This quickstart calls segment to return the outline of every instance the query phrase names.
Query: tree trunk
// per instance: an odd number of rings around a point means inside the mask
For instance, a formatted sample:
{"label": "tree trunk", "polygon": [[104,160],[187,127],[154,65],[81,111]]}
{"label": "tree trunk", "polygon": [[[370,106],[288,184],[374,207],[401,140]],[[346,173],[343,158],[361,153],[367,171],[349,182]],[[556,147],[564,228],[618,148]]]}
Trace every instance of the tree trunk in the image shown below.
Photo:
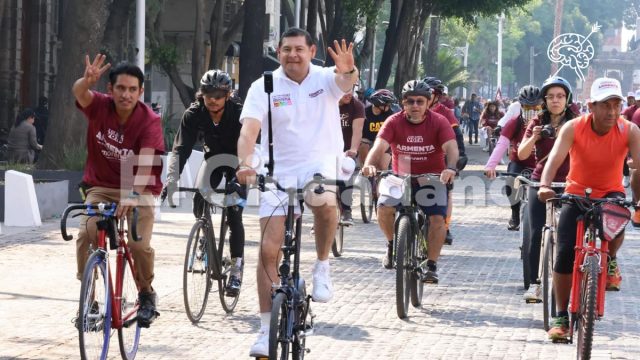
{"label": "tree trunk", "polygon": [[378,71],[378,75],[376,81],[375,89],[381,89],[386,87],[391,73],[393,63],[397,50],[398,43],[396,37],[397,36],[399,19],[402,0],[391,0],[391,9],[389,23],[385,35],[385,39],[383,51]]}
{"label": "tree trunk", "polygon": [[211,46],[210,55],[210,62],[208,65],[210,69],[219,68],[227,48],[228,44],[224,47],[223,40],[224,30],[223,26],[224,22],[224,8],[225,0],[216,0],[214,6],[210,19],[209,28],[209,33]]}
{"label": "tree trunk", "polygon": [[283,16],[285,16],[286,21],[286,25],[284,29],[281,29],[281,32],[284,32],[285,29],[289,27],[293,27],[295,23],[295,16],[294,16],[292,7],[289,0],[281,0],[281,12]]}
{"label": "tree trunk", "polygon": [[205,22],[208,14],[205,13],[206,5],[206,0],[196,0],[195,15],[195,25],[193,43],[192,47],[191,76],[194,87],[196,87],[203,73],[204,67],[204,52],[205,46],[204,37],[204,32]]}
{"label": "tree trunk", "polygon": [[[88,54],[92,59],[98,52],[102,43],[107,20],[109,15],[109,0],[101,0],[87,1],[81,0],[71,0],[66,3],[65,17],[74,21],[62,21],[62,48],[60,52],[60,68],[55,80],[54,90],[51,94],[49,123],[54,125],[47,128],[47,138],[57,140],[47,142],[40,156],[37,167],[45,169],[62,169],[65,157],[65,153],[69,153],[85,147],[86,135],[86,120],[83,114],[75,108],[75,99],[71,90],[73,83],[83,75],[85,66],[84,56]],[[105,91],[105,89],[94,89],[100,91]]]}
{"label": "tree trunk", "polygon": [[318,7],[318,0],[309,0],[308,8],[307,23],[307,30],[310,34],[315,44],[318,44],[317,31]]}
{"label": "tree trunk", "polygon": [[431,6],[429,2],[421,2],[417,1],[411,4],[411,1],[405,0],[403,6],[406,16],[401,15],[400,19],[409,19],[406,26],[402,27],[398,35],[399,48],[408,50],[398,53],[398,61],[395,78],[394,89],[395,93],[400,93],[404,83],[417,77],[417,60],[421,46],[426,21],[428,18],[431,10]]}
{"label": "tree trunk", "polygon": [[127,41],[125,32],[134,2],[134,0],[114,0],[110,7],[110,11],[106,26],[103,43],[103,49],[107,57],[107,61],[114,64],[124,60],[133,61],[134,54],[129,54],[126,48]]}
{"label": "tree trunk", "polygon": [[425,66],[424,64],[425,74],[427,75],[432,73],[436,63],[437,59],[437,54],[440,30],[440,17],[431,17],[430,24],[429,37],[427,46],[426,57],[424,60]]}
{"label": "tree trunk", "polygon": [[[244,22],[245,6],[244,3],[233,17],[233,19],[226,31],[223,26],[224,22],[223,11],[219,10],[221,15],[214,13],[216,18],[216,24],[211,26],[219,27],[221,38],[216,37],[215,39],[211,36],[212,52],[210,57],[211,61],[208,69],[221,68],[227,49],[235,37],[239,34]],[[212,22],[214,16],[212,14]]]}
{"label": "tree trunk", "polygon": [[240,59],[240,79],[239,94],[241,98],[245,98],[251,83],[260,77],[263,67],[263,35],[266,7],[264,0],[245,0],[244,6],[245,10],[245,19],[242,34],[242,42],[240,51],[242,55]]}
{"label": "tree trunk", "polygon": [[[378,19],[377,12],[372,12],[372,15],[368,16],[366,20],[365,31],[365,36],[362,42],[363,44],[361,51],[357,54],[356,58],[356,62],[359,69],[367,68],[371,66],[371,59],[372,53],[376,47],[374,43],[377,24]],[[373,5],[374,9],[379,9],[382,5],[382,0],[375,0]]]}

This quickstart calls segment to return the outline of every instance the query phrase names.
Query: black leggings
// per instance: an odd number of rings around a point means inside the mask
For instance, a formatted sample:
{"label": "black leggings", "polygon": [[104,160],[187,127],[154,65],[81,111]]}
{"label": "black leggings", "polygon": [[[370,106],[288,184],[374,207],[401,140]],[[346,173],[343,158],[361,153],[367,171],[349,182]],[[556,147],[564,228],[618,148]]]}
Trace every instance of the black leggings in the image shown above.
{"label": "black leggings", "polygon": [[[510,180],[507,183],[505,187],[505,193],[509,200],[511,205],[511,209],[512,213],[511,216],[513,220],[519,220],[520,216],[520,199],[514,197],[518,193],[513,191],[514,182]],[[520,163],[512,161],[508,165],[507,172],[514,173],[522,173],[526,168]]]}
{"label": "black leggings", "polygon": [[[541,248],[542,230],[545,224],[546,218],[546,204],[540,201],[537,196],[538,188],[534,187],[529,187],[528,192],[528,200],[529,232],[529,249],[530,279],[531,283],[537,283],[539,267],[539,263]],[[554,188],[555,193],[560,195],[564,189],[558,188]]]}

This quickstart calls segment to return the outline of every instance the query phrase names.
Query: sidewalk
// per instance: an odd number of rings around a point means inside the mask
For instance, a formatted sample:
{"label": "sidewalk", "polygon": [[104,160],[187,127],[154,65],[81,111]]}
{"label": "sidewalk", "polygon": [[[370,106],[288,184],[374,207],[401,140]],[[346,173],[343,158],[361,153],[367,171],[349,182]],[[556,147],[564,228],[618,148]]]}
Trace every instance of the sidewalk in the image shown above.
{"label": "sidewalk", "polygon": [[[335,296],[330,304],[311,304],[316,317],[315,335],[306,340],[310,350],[307,359],[558,359],[575,358],[575,345],[550,344],[542,327],[542,305],[527,305],[522,300],[522,280],[518,233],[505,230],[510,208],[496,205],[465,205],[464,189],[455,188],[454,196],[453,246],[445,246],[440,264],[440,284],[425,286],[422,308],[410,308],[408,320],[397,319],[395,307],[395,272],[383,269],[380,262],[385,249],[377,223],[363,224],[354,208],[355,226],[346,230],[344,257],[331,259]],[[71,321],[76,314],[80,283],[75,279],[75,243],[61,240],[57,221],[50,221],[36,229],[16,229],[3,227],[0,241],[0,359],[78,359],[78,334]],[[196,327],[185,317],[182,296],[182,267],[187,236],[194,218],[186,201],[180,209],[163,208],[162,220],[155,225],[153,243],[156,253],[156,279],[153,284],[159,295],[159,310],[161,315],[149,330],[143,330],[137,359],[248,359],[248,352],[259,326],[255,281],[259,233],[256,208],[245,211],[246,239],[246,267],[243,289],[236,311],[226,316],[220,305],[215,285],[202,320]],[[622,292],[607,292],[605,318],[595,324],[594,359],[636,359],[640,353],[640,255],[639,232],[628,227],[627,238],[619,256],[623,279]],[[306,215],[304,223],[303,260],[302,267],[309,289],[311,285],[310,271],[314,258],[314,245],[310,234],[310,217]],[[469,146],[468,151],[476,165],[484,164],[479,146]],[[110,349],[110,359],[119,359],[117,336],[113,336]]]}

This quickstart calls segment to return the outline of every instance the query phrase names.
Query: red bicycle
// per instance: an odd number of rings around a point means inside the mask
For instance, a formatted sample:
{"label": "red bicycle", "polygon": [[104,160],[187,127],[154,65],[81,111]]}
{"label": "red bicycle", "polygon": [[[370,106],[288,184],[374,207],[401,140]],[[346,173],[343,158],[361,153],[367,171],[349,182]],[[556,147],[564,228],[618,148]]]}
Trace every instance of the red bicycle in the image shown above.
{"label": "red bicycle", "polygon": [[573,333],[577,332],[577,359],[589,359],[591,355],[595,320],[604,316],[605,294],[608,269],[609,242],[621,233],[630,220],[631,214],[628,207],[636,207],[634,203],[621,198],[590,198],[591,189],[586,189],[586,196],[579,196],[571,194],[564,194],[556,199],[561,202],[575,205],[583,214],[577,218],[576,240],[571,292],[569,304],[569,312],[571,316],[569,342],[573,343]]}
{"label": "red bicycle", "polygon": [[[97,247],[90,256],[84,269],[81,286],[78,316],[76,323],[79,333],[80,354],[82,359],[106,359],[113,330],[117,330],[118,334],[120,352],[123,359],[134,359],[138,349],[140,333],[140,326],[137,321],[138,301],[138,287],[135,281],[135,270],[133,258],[126,241],[125,218],[117,219],[114,214],[118,205],[101,203],[96,205],[73,205],[66,208],[61,219],[61,232],[64,240],[69,241],[74,237],[67,234],[66,227],[67,218],[72,211],[80,211],[71,217],[81,216],[98,217],[97,226],[98,230]],[[115,288],[113,284],[107,246],[107,239],[112,250],[117,250]],[[134,209],[131,224],[131,235],[134,240],[138,240],[136,231],[137,209]]]}

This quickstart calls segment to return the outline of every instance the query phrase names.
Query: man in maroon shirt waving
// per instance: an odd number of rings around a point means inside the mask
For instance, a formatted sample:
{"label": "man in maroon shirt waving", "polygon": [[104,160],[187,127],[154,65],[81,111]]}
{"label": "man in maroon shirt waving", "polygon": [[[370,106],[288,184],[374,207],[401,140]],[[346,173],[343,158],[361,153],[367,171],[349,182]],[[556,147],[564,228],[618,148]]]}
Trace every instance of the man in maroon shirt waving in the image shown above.
{"label": "man in maroon shirt waving", "polygon": [[[156,295],[151,285],[154,275],[154,250],[150,245],[154,218],[153,197],[159,195],[162,189],[160,177],[162,167],[159,155],[165,151],[160,117],[139,100],[143,92],[144,75],[137,66],[126,63],[119,64],[109,72],[108,95],[91,90],[111,64],[104,64],[105,55],[97,55],[92,63],[86,55],[84,75],[73,84],[73,91],[78,109],[84,113],[88,121],[87,138],[87,156],[83,179],[86,190],[86,204],[113,203],[119,204],[115,214],[119,218],[127,216],[136,206],[139,212],[137,227],[141,241],[128,241],[135,262],[136,280],[140,290],[139,296],[140,306],[137,316],[140,327],[148,327],[158,314],[155,308]],[[96,219],[83,217],[77,242],[77,260],[78,278],[80,278],[89,254],[91,244],[96,244]]]}
{"label": "man in maroon shirt waving", "polygon": [[[374,144],[365,161],[362,172],[366,176],[375,176],[377,162],[387,149],[391,148],[393,173],[400,175],[417,175],[429,173],[440,173],[441,184],[452,184],[457,171],[456,166],[459,155],[454,132],[446,118],[428,109],[429,101],[432,95],[431,89],[424,81],[412,80],[405,84],[402,91],[403,105],[404,110],[389,117],[384,123]],[[427,269],[422,281],[436,284],[438,280],[436,263],[440,254],[446,235],[445,220],[447,213],[447,193],[449,188],[444,186],[435,186],[431,183],[423,186],[418,179],[417,184],[412,183],[412,195],[423,189],[435,193],[434,200],[423,204],[418,200],[418,204],[429,218],[430,224],[428,232]],[[394,234],[394,218],[399,199],[381,195],[378,202],[378,215],[379,225],[387,240],[387,252],[383,260],[383,266],[388,269],[393,267],[392,250],[392,241]]]}

